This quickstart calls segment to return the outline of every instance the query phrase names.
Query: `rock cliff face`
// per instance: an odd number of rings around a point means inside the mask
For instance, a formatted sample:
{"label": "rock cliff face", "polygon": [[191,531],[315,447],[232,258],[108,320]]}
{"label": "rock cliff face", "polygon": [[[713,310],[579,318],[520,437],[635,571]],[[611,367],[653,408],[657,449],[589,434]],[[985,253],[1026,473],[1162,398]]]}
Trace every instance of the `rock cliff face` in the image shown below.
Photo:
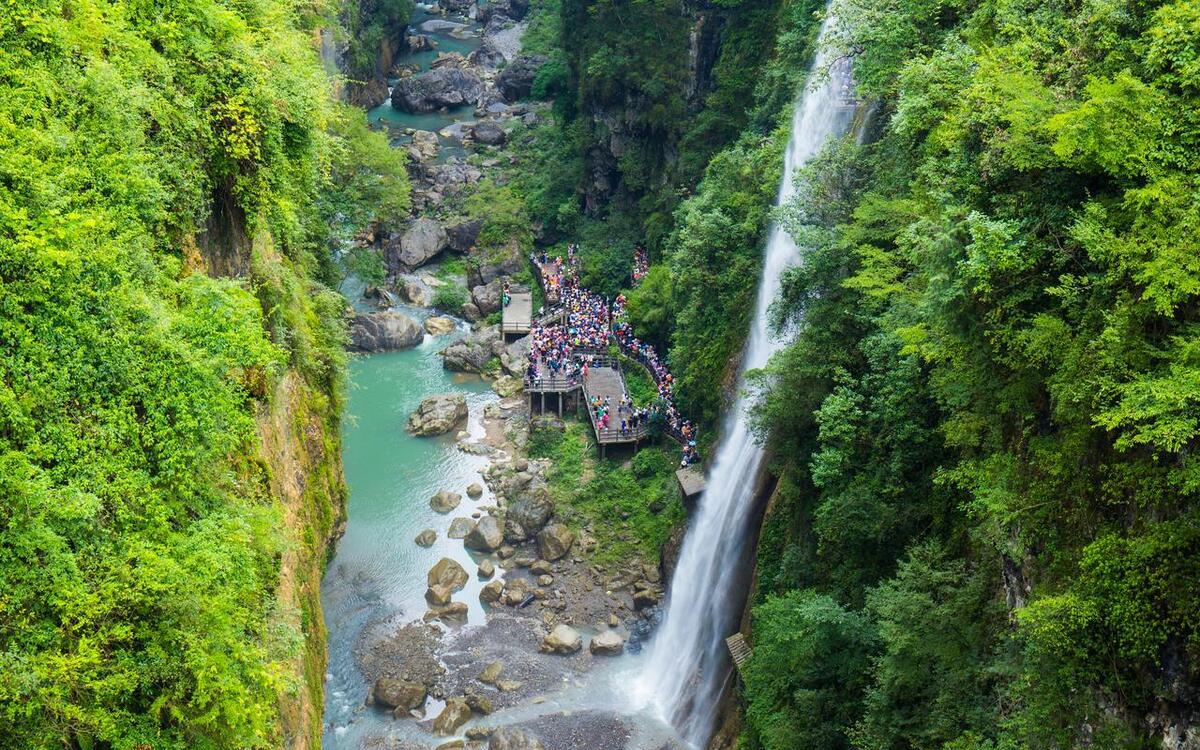
{"label": "rock cliff face", "polygon": [[[643,26],[656,29],[655,56],[647,56],[642,45],[635,66],[626,70],[616,63],[599,77],[586,65],[593,48],[605,43],[612,32],[602,27],[610,22],[603,13],[586,13],[587,2],[578,0],[570,5],[585,9],[571,15],[568,49],[579,52],[571,58],[573,76],[578,88],[581,113],[587,123],[591,145],[586,151],[586,175],[583,187],[585,209],[591,214],[601,214],[609,203],[626,195],[633,199],[661,182],[678,156],[679,140],[689,116],[703,108],[704,100],[713,87],[713,68],[721,51],[722,35],[729,11],[705,4],[664,2],[631,12],[645,18],[625,19],[616,28]],[[632,51],[641,43],[633,39],[624,42]],[[656,85],[645,85],[644,78],[652,77]],[[616,40],[618,59],[621,55],[621,40]]]}
{"label": "rock cliff face", "polygon": [[397,59],[407,48],[409,42],[406,32],[409,16],[394,16],[390,6],[377,0],[359,0],[345,4],[343,12],[343,24],[350,34],[351,41],[348,49],[338,56],[343,62],[347,79],[346,98],[349,104],[366,108],[378,106],[387,100],[388,92],[387,78],[392,71]]}
{"label": "rock cliff face", "polygon": [[344,526],[347,492],[342,471],[340,421],[336,409],[331,409],[326,394],[318,394],[295,371],[282,378],[269,405],[257,417],[261,460],[268,469],[271,496],[275,499],[283,514],[282,532],[286,537],[276,595],[283,618],[304,636],[303,647],[293,659],[293,674],[299,676],[295,689],[281,690],[279,699],[283,745],[286,750],[316,750],[320,747],[323,688],[326,659],[326,635],[320,600],[320,587],[329,545],[340,535]]}

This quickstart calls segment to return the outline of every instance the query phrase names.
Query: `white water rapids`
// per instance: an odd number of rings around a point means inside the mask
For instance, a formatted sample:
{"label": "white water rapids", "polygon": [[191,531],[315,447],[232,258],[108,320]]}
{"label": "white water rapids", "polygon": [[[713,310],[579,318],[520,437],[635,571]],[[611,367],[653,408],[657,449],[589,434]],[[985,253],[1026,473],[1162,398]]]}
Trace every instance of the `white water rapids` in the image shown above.
{"label": "white water rapids", "polygon": [[[663,621],[650,646],[638,684],[638,699],[648,703],[690,743],[703,747],[712,731],[718,703],[730,675],[730,662],[724,640],[736,630],[738,614],[745,599],[743,564],[762,452],[747,424],[747,398],[742,394],[746,370],[762,368],[787,342],[771,333],[768,310],[780,291],[782,274],[801,261],[801,252],[787,231],[775,224],[770,230],[751,328],[739,378],[737,401],[726,417],[722,438],[700,505],[690,527],[673,578]],[[793,112],[790,135],[776,205],[782,205],[795,195],[794,173],[832,139],[844,135],[850,127],[854,109],[845,102],[851,87],[847,66],[842,60],[832,66],[822,47],[831,22],[827,19],[819,36],[817,56]]]}

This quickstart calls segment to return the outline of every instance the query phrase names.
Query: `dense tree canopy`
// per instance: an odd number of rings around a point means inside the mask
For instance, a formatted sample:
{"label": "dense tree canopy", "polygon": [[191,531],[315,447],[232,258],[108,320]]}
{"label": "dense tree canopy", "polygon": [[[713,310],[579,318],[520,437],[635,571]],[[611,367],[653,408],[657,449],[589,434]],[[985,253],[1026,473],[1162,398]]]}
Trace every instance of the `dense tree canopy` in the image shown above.
{"label": "dense tree canopy", "polygon": [[[342,300],[320,283],[333,280],[326,240],[334,213],[391,192],[390,210],[402,208],[408,189],[400,164],[379,153],[379,142],[335,107],[312,40],[322,18],[285,2],[42,0],[10,4],[0,14],[0,380],[0,743],[6,747],[155,748],[266,748],[280,743],[279,701],[301,677],[290,667],[302,636],[277,609],[276,592],[283,543],[280,508],[270,489],[271,469],[260,456],[256,422],[284,378],[299,376],[298,392],[335,451],[342,359]],[[204,271],[231,264],[244,267],[237,278],[215,278]],[[357,170],[364,162],[385,170],[368,175]]]}

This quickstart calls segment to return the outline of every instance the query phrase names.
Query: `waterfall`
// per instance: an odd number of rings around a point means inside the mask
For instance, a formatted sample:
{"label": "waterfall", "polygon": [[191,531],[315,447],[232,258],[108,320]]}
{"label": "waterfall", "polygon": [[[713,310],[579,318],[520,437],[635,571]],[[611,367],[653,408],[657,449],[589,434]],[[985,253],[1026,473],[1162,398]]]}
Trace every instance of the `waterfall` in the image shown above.
{"label": "waterfall", "polygon": [[[770,228],[751,328],[739,378],[737,402],[727,415],[723,435],[700,505],[689,529],[674,575],[662,624],[651,644],[638,685],[639,696],[652,704],[693,745],[702,746],[711,734],[719,700],[730,675],[730,663],[723,639],[734,632],[745,595],[743,565],[756,482],[764,454],[747,425],[747,400],[742,394],[746,370],[761,368],[786,342],[772,335],[768,320],[768,309],[780,291],[782,273],[801,261],[801,251],[782,226]],[[817,55],[795,106],[776,205],[782,205],[795,195],[794,174],[830,140],[848,132],[854,108],[846,104],[852,87],[845,60],[831,65],[822,47],[831,23],[827,18],[820,32]]]}

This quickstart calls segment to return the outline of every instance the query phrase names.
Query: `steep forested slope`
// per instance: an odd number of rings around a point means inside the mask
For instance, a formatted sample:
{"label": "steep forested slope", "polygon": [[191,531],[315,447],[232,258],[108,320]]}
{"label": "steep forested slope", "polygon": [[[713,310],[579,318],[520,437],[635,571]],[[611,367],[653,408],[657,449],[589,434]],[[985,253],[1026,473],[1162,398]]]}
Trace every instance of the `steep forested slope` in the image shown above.
{"label": "steep forested slope", "polygon": [[323,284],[333,281],[327,242],[331,218],[377,202],[383,189],[407,196],[402,164],[330,99],[331,87],[317,59],[316,33],[328,13],[318,6],[277,2],[44,0],[7,4],[0,17],[0,340],[0,746],[16,748],[249,748],[307,744],[319,727],[323,647],[317,587],[324,548],[342,508],[338,419],[344,302]]}
{"label": "steep forested slope", "polygon": [[787,478],[759,557],[766,602],[755,609],[755,654],[747,680],[752,747],[799,747],[1186,747],[1200,735],[1200,519],[1196,512],[1197,333],[1200,101],[1200,11],[1194,3],[929,2],[896,4],[851,0],[838,6],[841,45],[853,54],[861,91],[884,106],[882,136],[873,145],[833,147],[803,178],[802,196],[790,210],[791,228],[811,248],[806,267],[790,278],[781,314],[800,323],[800,339],[771,369],[762,424]]}
{"label": "steep forested slope", "polygon": [[[834,44],[851,56],[863,99],[876,105],[867,145],[835,144],[801,177],[800,198],[780,216],[808,251],[805,267],[790,276],[776,312],[799,336],[757,381],[766,394],[756,416],[781,478],[759,551],[759,590],[744,692],[746,747],[915,748],[1193,747],[1200,739],[1200,530],[1194,449],[1200,429],[1196,356],[1200,203],[1200,6],[1193,2],[843,0]],[[778,126],[811,55],[818,6],[804,3],[564,2],[560,153],[575,156],[576,191],[532,190],[531,214],[572,219],[592,285],[620,286],[633,241],[646,241],[656,262],[627,305],[637,334],[669,348],[681,403],[691,416],[715,422],[741,344],[780,163]]]}

